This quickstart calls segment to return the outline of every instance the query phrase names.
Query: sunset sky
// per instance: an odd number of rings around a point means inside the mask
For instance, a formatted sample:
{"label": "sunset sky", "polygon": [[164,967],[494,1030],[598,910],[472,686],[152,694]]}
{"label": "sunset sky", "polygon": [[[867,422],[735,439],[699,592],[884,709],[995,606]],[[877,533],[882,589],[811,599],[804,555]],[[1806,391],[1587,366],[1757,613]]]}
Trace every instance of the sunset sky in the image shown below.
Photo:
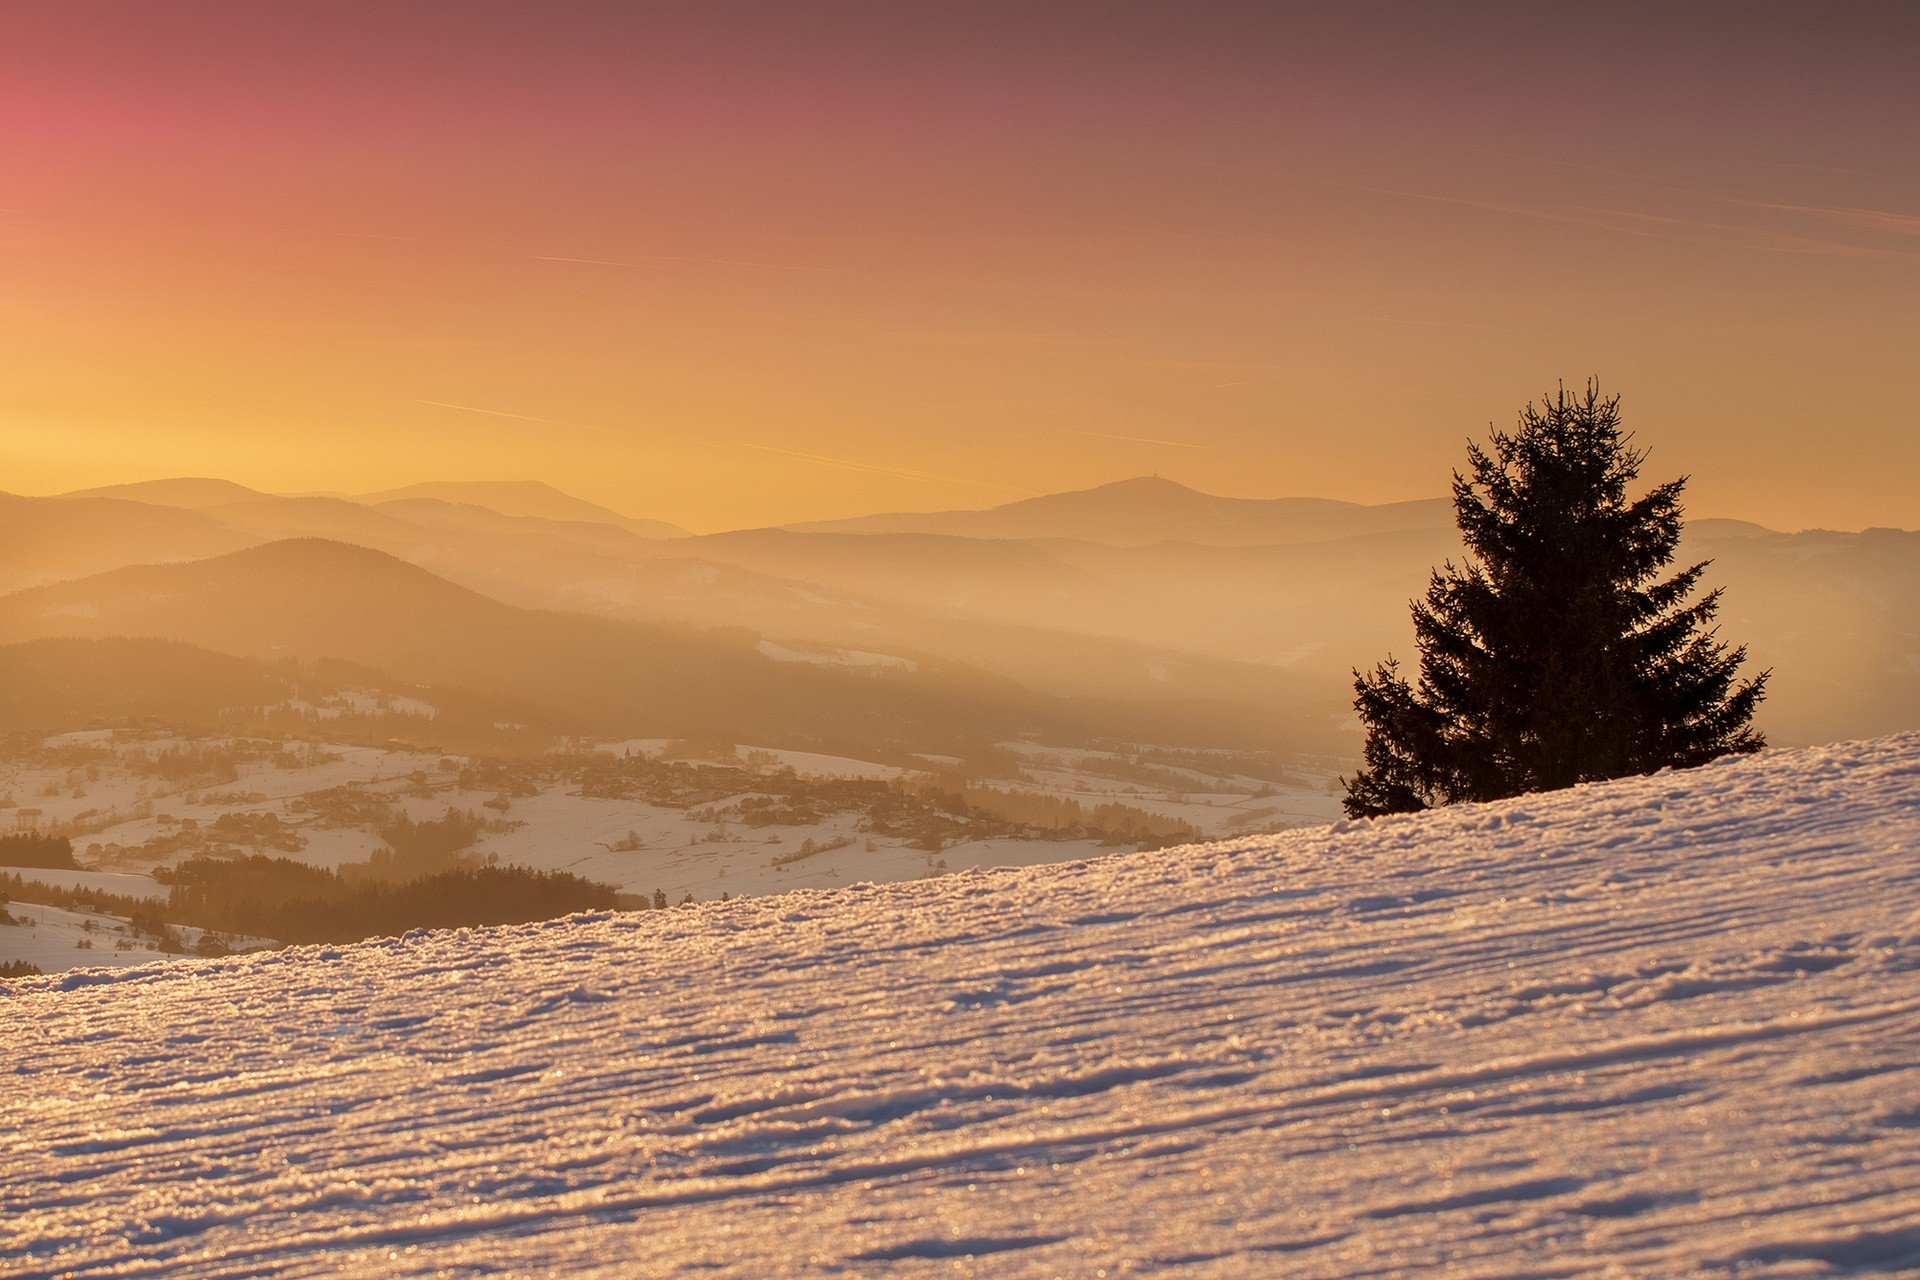
{"label": "sunset sky", "polygon": [[213,474],[276,490],[366,490],[426,479],[539,478],[628,512],[705,529],[886,509],[973,506],[1156,471],[1215,493],[1385,500],[1439,494],[1466,441],[1555,384],[1598,374],[1653,452],[1650,473],[1693,473],[1690,509],[1788,527],[1920,526],[1920,4],[1733,4],[766,3],[0,3],[0,488],[33,494],[164,475]]}

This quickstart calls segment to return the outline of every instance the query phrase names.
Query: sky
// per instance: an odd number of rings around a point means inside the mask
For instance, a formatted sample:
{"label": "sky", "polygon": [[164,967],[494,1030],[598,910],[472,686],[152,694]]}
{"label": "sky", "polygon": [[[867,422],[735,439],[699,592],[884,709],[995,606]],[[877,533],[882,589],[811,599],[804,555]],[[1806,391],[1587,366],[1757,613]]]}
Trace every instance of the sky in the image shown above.
{"label": "sky", "polygon": [[1920,358],[1920,4],[1876,4],[976,3],[642,2],[0,3],[0,488],[33,494],[168,475],[220,475],[273,491],[364,491],[429,479],[541,479],[624,511],[704,530],[884,510],[979,506],[1156,471],[1213,493],[1383,501],[1440,494],[1466,443],[1563,381],[1616,391],[1654,477],[1691,474],[1690,510],[1790,527],[1920,526]]}

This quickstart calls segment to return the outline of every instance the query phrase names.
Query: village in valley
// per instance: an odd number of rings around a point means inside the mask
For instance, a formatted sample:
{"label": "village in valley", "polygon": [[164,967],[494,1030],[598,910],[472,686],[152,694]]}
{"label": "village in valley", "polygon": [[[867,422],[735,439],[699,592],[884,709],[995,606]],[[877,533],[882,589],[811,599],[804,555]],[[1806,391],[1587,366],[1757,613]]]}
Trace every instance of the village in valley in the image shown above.
{"label": "village in valley", "polygon": [[[416,743],[435,714],[431,705],[375,691],[346,691],[300,709],[310,731],[298,737],[232,736],[151,725],[10,738],[0,761],[0,892],[14,927],[0,928],[0,961],[50,971],[275,945],[276,939],[197,928],[167,918],[168,870],[189,862],[269,858],[396,879],[449,866],[511,866],[580,877],[617,890],[623,905],[651,907],[1081,858],[1324,824],[1339,814],[1333,761],[1110,744],[1106,749],[1003,742],[974,758],[930,755],[871,760],[714,741],[568,739],[543,752],[501,757],[454,755],[399,740],[329,740],[328,723],[406,725]],[[70,865],[6,865],[69,859],[6,856],[6,846],[71,848]]]}

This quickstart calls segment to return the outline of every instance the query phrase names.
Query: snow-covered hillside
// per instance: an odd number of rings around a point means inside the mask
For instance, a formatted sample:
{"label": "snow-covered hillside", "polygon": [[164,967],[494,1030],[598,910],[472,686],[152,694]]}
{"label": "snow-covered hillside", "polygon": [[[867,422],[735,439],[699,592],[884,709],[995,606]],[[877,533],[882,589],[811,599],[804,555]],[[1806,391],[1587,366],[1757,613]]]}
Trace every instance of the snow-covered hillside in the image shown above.
{"label": "snow-covered hillside", "polygon": [[[0,866],[0,898],[8,875],[30,883],[165,900],[167,891],[153,873],[196,857],[258,853],[330,868],[363,861],[388,845],[392,819],[433,822],[456,810],[483,820],[468,854],[499,863],[584,876],[638,894],[702,900],[933,876],[952,870],[1065,861],[1108,853],[1123,837],[1001,824],[991,817],[924,828],[897,819],[876,823],[871,800],[830,794],[836,781],[888,782],[910,773],[898,765],[746,744],[684,763],[687,769],[715,768],[704,779],[628,774],[624,786],[583,786],[582,760],[665,760],[678,744],[668,739],[631,739],[525,760],[478,759],[409,747],[180,733],[148,729],[100,729],[18,741],[0,752],[0,832],[42,830],[71,839],[84,871]],[[1008,765],[993,782],[1015,802],[1066,801],[1086,812],[1110,805],[1207,838],[1328,823],[1340,811],[1330,763],[1301,757],[1284,762],[1207,752],[1127,753],[1009,741],[998,746]],[[0,927],[0,963],[26,961],[46,971],[153,958],[115,921],[95,922],[121,934],[102,952],[78,918],[30,933]],[[1173,843],[1165,831],[1129,839],[1127,847]],[[777,797],[787,802],[747,814],[744,802]],[[953,757],[919,757],[928,769],[964,763]],[[678,785],[699,781],[698,797]]]}
{"label": "snow-covered hillside", "polygon": [[1793,1275],[1920,1268],[1920,734],[1430,815],[1088,862],[323,949],[22,980],[0,999],[8,1083],[0,1094],[0,1271],[16,1276],[509,1275],[932,1276]]}

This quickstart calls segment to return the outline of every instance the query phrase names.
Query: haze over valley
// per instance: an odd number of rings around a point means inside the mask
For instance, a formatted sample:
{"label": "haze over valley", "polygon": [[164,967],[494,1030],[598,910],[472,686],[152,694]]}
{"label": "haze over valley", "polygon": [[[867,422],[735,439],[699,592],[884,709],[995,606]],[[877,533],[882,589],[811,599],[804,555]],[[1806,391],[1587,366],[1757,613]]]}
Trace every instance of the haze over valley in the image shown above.
{"label": "haze over valley", "polygon": [[[776,683],[806,683],[804,668],[864,674],[902,696],[939,685],[983,716],[1078,724],[1080,733],[1133,732],[1193,746],[1260,747],[1352,758],[1347,679],[1360,654],[1410,649],[1405,609],[1433,566],[1460,554],[1449,506],[1440,499],[1372,507],[1323,499],[1217,499],[1165,479],[1143,478],[981,510],[902,515],[695,536],[572,499],[542,484],[421,485],[399,497],[276,497],[210,481],[162,481],[44,499],[0,498],[6,556],[0,637],[149,634],[257,657],[279,653],[358,660],[402,679],[439,683],[460,670],[442,626],[475,642],[509,613],[478,629],[462,612],[491,607],[385,565],[310,545],[222,561],[215,557],[284,540],[319,539],[375,550],[504,605],[703,630],[707,658]],[[1691,521],[1681,558],[1711,561],[1708,584],[1727,587],[1722,625],[1778,676],[1763,721],[1776,741],[1802,744],[1890,731],[1913,721],[1920,697],[1920,535],[1898,530],[1781,532],[1734,519]],[[418,652],[397,654],[352,630],[375,624],[384,592],[423,593],[405,607],[421,629]],[[128,601],[155,594],[136,577],[87,579],[131,565],[207,562],[155,578],[168,598],[204,591],[204,600],[167,618]],[[219,612],[243,607],[250,564],[281,593],[271,619],[245,624]],[[692,727],[629,720],[576,727],[644,735]],[[700,729],[765,737],[772,722],[720,718]],[[552,654],[508,680],[567,679]],[[794,723],[786,731],[826,739],[840,730]],[[537,645],[531,620],[504,646]],[[665,640],[600,629],[634,647]],[[787,670],[742,659],[742,642]],[[329,634],[292,634],[323,621]]]}

